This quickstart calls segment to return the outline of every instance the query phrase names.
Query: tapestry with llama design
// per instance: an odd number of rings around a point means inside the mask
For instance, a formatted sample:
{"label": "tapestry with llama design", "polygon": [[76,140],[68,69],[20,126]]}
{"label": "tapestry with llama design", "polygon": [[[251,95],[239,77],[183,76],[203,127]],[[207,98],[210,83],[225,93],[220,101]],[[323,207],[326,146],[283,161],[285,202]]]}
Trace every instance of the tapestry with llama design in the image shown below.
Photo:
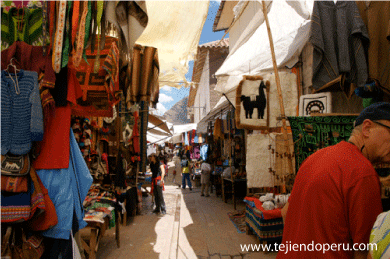
{"label": "tapestry with llama design", "polygon": [[262,76],[244,76],[237,89],[236,96],[236,114],[237,128],[256,129],[267,129],[269,125],[269,88],[270,84],[269,81],[264,80]]}

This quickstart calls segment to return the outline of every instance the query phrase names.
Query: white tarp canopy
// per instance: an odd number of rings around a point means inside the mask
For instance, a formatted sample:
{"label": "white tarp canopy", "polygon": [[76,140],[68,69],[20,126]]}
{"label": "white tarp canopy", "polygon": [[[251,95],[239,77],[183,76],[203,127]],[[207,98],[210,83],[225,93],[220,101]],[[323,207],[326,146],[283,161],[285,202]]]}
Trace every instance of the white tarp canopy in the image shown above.
{"label": "white tarp canopy", "polygon": [[148,25],[135,43],[145,46],[150,46],[158,48],[158,53],[160,68],[160,77],[159,75],[160,86],[166,85],[180,88],[181,87],[177,82],[186,82],[185,75],[188,71],[188,62],[194,59],[197,49],[203,26],[206,20],[208,11],[209,1],[146,1],[146,7],[148,15]]}
{"label": "white tarp canopy", "polygon": [[[241,80],[243,75],[260,75],[264,72],[273,68],[272,58],[266,24],[264,18],[261,0],[250,3],[256,7],[250,11],[247,7],[241,16],[246,15],[253,15],[252,19],[231,50],[229,50],[229,54],[225,61],[215,74],[218,80],[215,90],[226,94],[235,106],[235,90]],[[310,26],[310,17],[314,2],[313,0],[299,1],[291,1],[279,0],[277,1],[267,2],[268,17],[274,43],[276,60],[278,67],[282,67],[286,66],[291,67],[298,61],[298,57],[309,38]]]}
{"label": "white tarp canopy", "polygon": [[[186,124],[180,125],[174,125],[167,122],[166,122],[169,128],[173,135],[168,136],[165,132],[160,129],[156,128],[155,127],[155,131],[151,130],[148,130],[147,135],[147,140],[149,143],[162,144],[166,142],[174,143],[174,144],[183,142],[182,141],[182,133],[187,132],[193,130],[197,128],[197,124],[195,123]],[[149,127],[151,126],[153,125],[149,125]]]}
{"label": "white tarp canopy", "polygon": [[169,139],[168,138],[168,142],[175,144],[183,142],[182,141],[182,133],[187,132],[193,130],[197,128],[197,124],[195,123],[191,123],[189,124],[177,125],[173,125],[173,131],[174,135]]}

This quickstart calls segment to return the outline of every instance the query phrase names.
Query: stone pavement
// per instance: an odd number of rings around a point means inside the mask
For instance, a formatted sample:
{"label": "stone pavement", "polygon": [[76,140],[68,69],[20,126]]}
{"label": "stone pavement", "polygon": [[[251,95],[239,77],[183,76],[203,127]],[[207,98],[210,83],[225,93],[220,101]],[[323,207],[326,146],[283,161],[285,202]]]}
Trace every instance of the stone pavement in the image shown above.
{"label": "stone pavement", "polygon": [[[271,259],[276,258],[276,253],[251,252],[241,251],[240,244],[259,244],[257,237],[238,232],[226,213],[234,211],[232,202],[224,203],[221,198],[215,196],[215,192],[209,197],[200,197],[200,187],[194,187],[191,192],[188,188],[183,190],[171,182],[172,175],[171,173],[166,181],[164,195],[167,211],[167,215],[156,215],[152,213],[153,207],[151,196],[143,197],[143,207],[142,214],[128,220],[127,226],[121,226],[120,232],[121,240],[120,249],[116,245],[114,228],[106,232],[105,236],[101,239],[97,254],[97,259],[138,258],[186,258],[190,259],[203,258],[217,259],[234,258],[257,258]],[[243,202],[238,202],[237,211],[245,208]],[[176,183],[182,182],[178,173]]]}

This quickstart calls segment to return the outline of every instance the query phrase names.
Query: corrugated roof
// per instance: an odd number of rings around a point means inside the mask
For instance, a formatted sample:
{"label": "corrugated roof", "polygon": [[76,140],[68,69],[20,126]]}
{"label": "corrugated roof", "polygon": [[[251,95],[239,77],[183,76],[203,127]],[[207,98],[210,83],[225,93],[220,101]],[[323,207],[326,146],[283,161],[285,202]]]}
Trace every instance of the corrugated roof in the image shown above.
{"label": "corrugated roof", "polygon": [[221,44],[219,44],[220,40],[215,41],[203,44],[199,46],[198,45],[198,49],[193,69],[192,82],[195,82],[194,86],[190,88],[190,90],[188,102],[188,107],[194,106],[195,99],[198,86],[206,59],[208,50],[214,48],[226,48],[226,50],[229,46],[229,38],[222,40]]}

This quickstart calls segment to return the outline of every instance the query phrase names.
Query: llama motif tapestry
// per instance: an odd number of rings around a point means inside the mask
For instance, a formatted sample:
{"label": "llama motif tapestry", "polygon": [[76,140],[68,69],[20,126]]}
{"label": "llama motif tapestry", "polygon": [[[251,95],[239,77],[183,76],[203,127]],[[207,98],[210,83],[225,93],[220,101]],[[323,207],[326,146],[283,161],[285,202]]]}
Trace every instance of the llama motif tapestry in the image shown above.
{"label": "llama motif tapestry", "polygon": [[249,129],[267,129],[269,124],[269,112],[268,105],[269,93],[269,87],[270,85],[268,81],[263,80],[263,77],[259,76],[244,76],[237,89],[236,96],[236,116],[237,128],[242,129],[242,128]]}
{"label": "llama motif tapestry", "polygon": [[299,116],[310,116],[314,114],[320,114],[331,113],[331,101],[332,97],[330,92],[325,92],[327,93],[309,94],[300,96],[299,109]]}
{"label": "llama motif tapestry", "polygon": [[[260,130],[281,127],[283,123],[277,118],[281,117],[281,113],[279,97],[276,84],[275,73],[266,73],[261,76],[245,76],[237,88],[236,93],[236,118],[237,128],[242,128],[254,130]],[[279,71],[279,75],[284,106],[285,116],[298,116],[298,97],[297,76],[289,70]],[[286,125],[289,126],[288,120]],[[265,96],[265,105],[264,102],[264,98]]]}

